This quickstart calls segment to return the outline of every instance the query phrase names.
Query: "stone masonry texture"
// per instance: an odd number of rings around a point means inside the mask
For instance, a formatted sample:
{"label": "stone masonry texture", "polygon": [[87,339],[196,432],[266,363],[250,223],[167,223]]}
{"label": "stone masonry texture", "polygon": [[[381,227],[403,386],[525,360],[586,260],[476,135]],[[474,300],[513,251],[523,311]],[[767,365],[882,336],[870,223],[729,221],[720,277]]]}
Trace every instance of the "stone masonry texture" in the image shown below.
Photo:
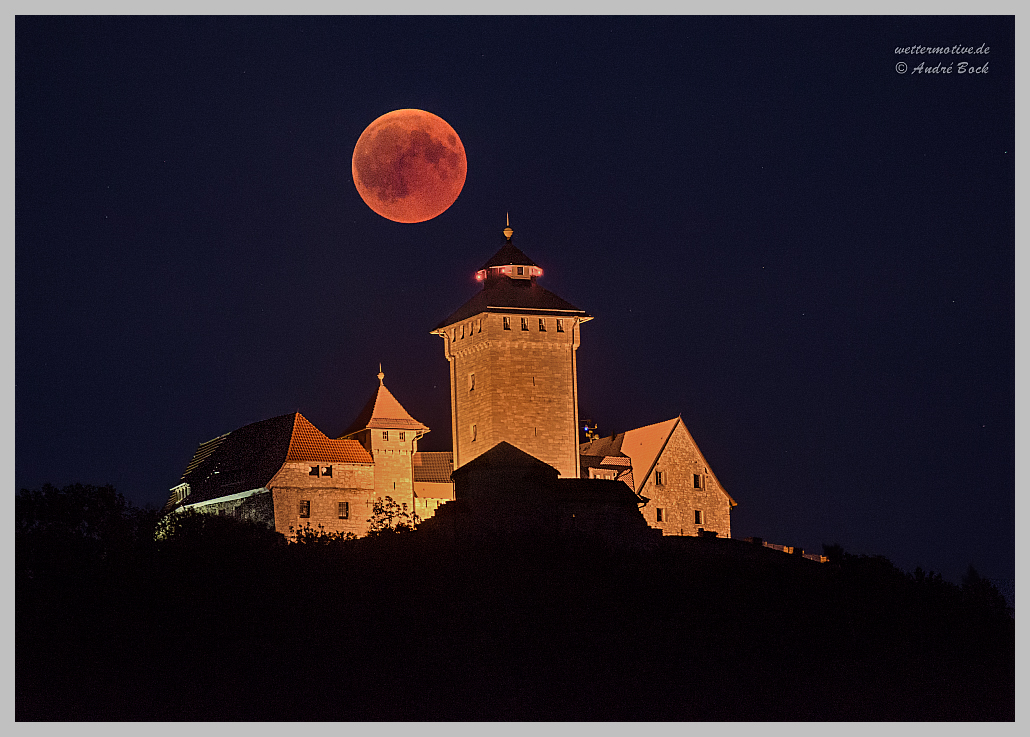
{"label": "stone masonry texture", "polygon": [[[575,372],[575,352],[578,347],[580,326],[576,318],[563,318],[565,332],[558,332],[556,316],[483,313],[445,330],[445,347],[451,370],[452,410],[454,430],[455,468],[460,467],[504,440],[558,469],[562,477],[578,478],[577,392]],[[509,319],[510,330],[504,330],[504,317]],[[524,318],[528,329],[521,329]]]}

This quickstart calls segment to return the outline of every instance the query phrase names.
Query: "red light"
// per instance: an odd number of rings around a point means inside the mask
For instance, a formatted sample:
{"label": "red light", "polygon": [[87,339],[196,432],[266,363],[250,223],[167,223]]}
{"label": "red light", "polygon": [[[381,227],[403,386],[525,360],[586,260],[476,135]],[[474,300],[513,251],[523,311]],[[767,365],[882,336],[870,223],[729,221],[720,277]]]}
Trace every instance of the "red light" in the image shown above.
{"label": "red light", "polygon": [[485,280],[486,276],[486,272],[485,270],[481,270],[476,272],[475,277],[476,281],[481,281]]}
{"label": "red light", "polygon": [[536,267],[531,267],[530,272],[532,276],[542,276],[543,272],[542,268]]}

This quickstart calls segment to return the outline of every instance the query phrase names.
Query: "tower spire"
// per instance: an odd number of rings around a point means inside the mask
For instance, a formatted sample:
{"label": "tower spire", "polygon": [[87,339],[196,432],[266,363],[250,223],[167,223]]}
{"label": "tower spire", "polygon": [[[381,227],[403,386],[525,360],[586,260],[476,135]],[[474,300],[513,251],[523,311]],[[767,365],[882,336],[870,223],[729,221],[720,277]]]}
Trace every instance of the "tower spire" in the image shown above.
{"label": "tower spire", "polygon": [[510,242],[511,238],[513,234],[513,230],[510,226],[510,221],[508,213],[506,213],[506,226],[503,233],[508,241]]}
{"label": "tower spire", "polygon": [[385,385],[384,384],[384,381],[385,375],[382,370],[382,366],[380,362],[379,367],[379,371],[377,375],[377,377],[379,380],[381,386]]}

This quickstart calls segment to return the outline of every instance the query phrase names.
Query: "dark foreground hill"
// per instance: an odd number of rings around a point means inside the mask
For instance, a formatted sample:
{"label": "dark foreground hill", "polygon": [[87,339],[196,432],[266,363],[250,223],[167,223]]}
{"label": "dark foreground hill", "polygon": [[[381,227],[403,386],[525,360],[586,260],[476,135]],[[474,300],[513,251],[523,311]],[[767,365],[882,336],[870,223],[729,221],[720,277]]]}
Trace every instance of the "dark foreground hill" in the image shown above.
{"label": "dark foreground hill", "polygon": [[822,564],[732,540],[666,539],[653,549],[615,550],[582,539],[446,541],[415,532],[287,545],[275,533],[216,517],[197,520],[172,539],[152,542],[144,515],[121,512],[73,532],[29,523],[20,508],[17,546],[16,719],[32,720],[1014,720],[1014,623],[995,590],[972,574],[961,588],[931,575],[901,573],[885,559],[834,554],[833,562]]}

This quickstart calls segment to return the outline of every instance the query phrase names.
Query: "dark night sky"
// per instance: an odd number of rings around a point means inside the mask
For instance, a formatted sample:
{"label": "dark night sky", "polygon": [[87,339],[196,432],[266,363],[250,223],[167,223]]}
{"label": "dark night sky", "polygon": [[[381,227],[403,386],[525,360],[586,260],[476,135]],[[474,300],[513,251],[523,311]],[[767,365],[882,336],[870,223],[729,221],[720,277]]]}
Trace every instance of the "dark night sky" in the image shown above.
{"label": "dark night sky", "polygon": [[[472,274],[502,245],[505,212],[511,212],[515,243],[546,270],[540,284],[591,313],[579,352],[580,412],[609,434],[682,415],[715,473],[737,501],[732,533],[816,550],[835,540],[851,552],[885,555],[907,571],[921,564],[955,581],[971,562],[985,576],[1014,580],[1015,390],[1014,20],[1010,17],[694,18],[38,18],[16,20],[16,485],[112,483],[136,504],[162,504],[198,443],[254,421],[298,410],[330,436],[347,426],[374,390],[380,360],[390,389],[414,416],[433,428],[422,449],[450,449],[447,364],[433,327],[477,291]],[[350,178],[350,158],[357,136],[380,114],[408,106],[432,111],[453,125],[468,152],[468,180],[456,203],[437,219],[413,226],[386,221],[362,203]],[[990,62],[986,75],[896,73],[895,64]],[[988,44],[987,56],[898,56],[896,46]]]}

